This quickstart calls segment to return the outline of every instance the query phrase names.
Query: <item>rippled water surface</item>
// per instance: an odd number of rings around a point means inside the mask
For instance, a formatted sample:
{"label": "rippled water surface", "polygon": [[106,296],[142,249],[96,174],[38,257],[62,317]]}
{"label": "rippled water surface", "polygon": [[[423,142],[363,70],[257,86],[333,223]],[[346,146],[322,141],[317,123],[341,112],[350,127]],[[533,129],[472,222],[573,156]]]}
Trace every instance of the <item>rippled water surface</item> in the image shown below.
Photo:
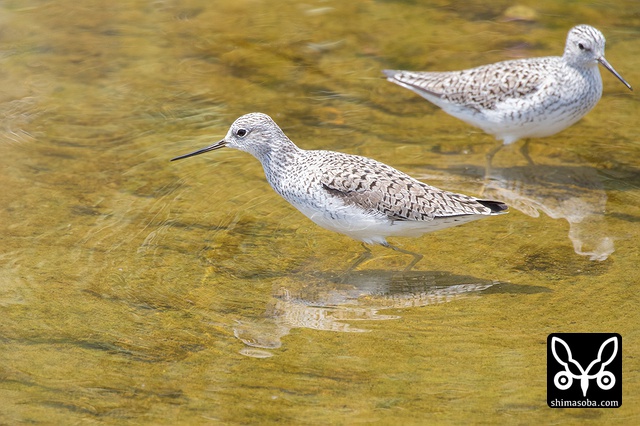
{"label": "rippled water surface", "polygon": [[[381,69],[452,70],[513,58],[561,54],[568,29],[579,22],[594,25],[607,36],[607,60],[633,85],[640,88],[640,4],[635,1],[599,2],[471,2],[317,1],[190,1],[10,1],[0,4],[0,152],[0,423],[88,424],[326,423],[520,423],[631,424],[640,422],[638,281],[640,201],[640,133],[638,97],[603,69],[604,98],[582,121],[557,135],[530,141],[531,166],[519,153],[520,142],[500,150],[487,177],[483,160],[496,141],[383,78]],[[409,274],[400,273],[411,257],[375,246],[372,259],[350,273],[343,272],[362,250],[360,243],[317,227],[270,190],[259,163],[246,153],[227,149],[172,164],[168,159],[220,140],[236,117],[255,110],[270,114],[297,145],[371,156],[444,189],[505,200],[512,213],[417,238],[392,240],[399,246],[425,255]],[[551,332],[618,332],[623,338],[623,406],[618,409],[551,410],[546,406],[546,337]]]}

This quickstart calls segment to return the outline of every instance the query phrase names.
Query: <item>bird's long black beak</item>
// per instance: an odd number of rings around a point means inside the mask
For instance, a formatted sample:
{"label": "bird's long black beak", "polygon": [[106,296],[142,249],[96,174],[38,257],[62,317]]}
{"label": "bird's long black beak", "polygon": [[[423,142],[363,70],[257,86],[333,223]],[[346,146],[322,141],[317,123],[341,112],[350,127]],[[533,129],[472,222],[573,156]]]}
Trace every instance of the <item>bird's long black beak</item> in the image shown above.
{"label": "bird's long black beak", "polygon": [[226,146],[226,141],[223,139],[209,146],[199,150],[180,156],[171,159],[171,161],[173,161],[190,157],[205,153],[214,150],[222,148]]}
{"label": "bird's long black beak", "polygon": [[629,88],[629,90],[633,90],[631,85],[624,79],[604,58],[605,57],[600,57],[599,59],[598,57],[598,62],[619,79],[625,86]]}

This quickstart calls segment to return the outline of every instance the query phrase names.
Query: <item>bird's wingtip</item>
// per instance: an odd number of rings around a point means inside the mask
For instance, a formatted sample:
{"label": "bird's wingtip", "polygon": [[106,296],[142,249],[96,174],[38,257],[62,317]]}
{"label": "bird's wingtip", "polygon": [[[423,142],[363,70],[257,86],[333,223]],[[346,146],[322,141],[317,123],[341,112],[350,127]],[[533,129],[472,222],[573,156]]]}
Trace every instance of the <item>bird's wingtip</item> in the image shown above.
{"label": "bird's wingtip", "polygon": [[503,214],[508,212],[509,208],[506,204],[500,201],[488,200],[477,200],[477,202],[490,209],[492,214]]}

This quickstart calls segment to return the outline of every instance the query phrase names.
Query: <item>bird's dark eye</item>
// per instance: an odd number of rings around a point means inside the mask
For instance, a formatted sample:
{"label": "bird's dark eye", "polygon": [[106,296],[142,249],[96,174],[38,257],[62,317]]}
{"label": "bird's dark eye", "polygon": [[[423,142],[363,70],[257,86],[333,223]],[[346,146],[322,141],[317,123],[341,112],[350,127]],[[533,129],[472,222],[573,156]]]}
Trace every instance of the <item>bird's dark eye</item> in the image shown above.
{"label": "bird's dark eye", "polygon": [[236,135],[239,137],[243,137],[247,135],[248,131],[245,129],[243,128],[241,128],[236,131]]}
{"label": "bird's dark eye", "polygon": [[585,50],[585,46],[581,43],[578,43],[578,46],[580,50]]}

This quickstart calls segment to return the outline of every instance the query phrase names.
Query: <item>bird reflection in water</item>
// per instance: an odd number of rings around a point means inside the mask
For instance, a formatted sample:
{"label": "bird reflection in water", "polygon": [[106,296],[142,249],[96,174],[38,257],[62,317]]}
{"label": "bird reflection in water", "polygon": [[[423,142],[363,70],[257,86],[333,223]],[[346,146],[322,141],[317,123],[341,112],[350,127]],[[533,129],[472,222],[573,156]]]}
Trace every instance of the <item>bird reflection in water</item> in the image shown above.
{"label": "bird reflection in water", "polygon": [[550,166],[546,165],[527,165],[529,166],[493,169],[487,179],[483,194],[485,196],[499,197],[512,207],[532,217],[538,217],[541,211],[554,219],[565,219],[569,224],[569,239],[572,241],[575,253],[596,261],[604,261],[615,251],[613,239],[608,233],[604,217],[607,200],[607,195],[602,182],[602,177],[595,168],[579,165]]}
{"label": "bird reflection in water", "polygon": [[282,338],[295,328],[303,328],[326,331],[359,333],[370,331],[363,327],[355,327],[349,322],[393,320],[401,316],[379,313],[386,309],[405,309],[445,303],[471,296],[478,296],[488,292],[544,292],[547,288],[508,284],[503,282],[453,274],[439,271],[429,272],[412,272],[400,275],[392,272],[375,270],[364,270],[341,274],[317,273],[313,275],[295,276],[281,280],[274,287],[273,296],[265,311],[265,316],[259,319],[243,320],[234,327],[234,335],[246,345],[239,353],[254,357],[265,357],[272,356],[271,350],[279,348],[282,344]]}

